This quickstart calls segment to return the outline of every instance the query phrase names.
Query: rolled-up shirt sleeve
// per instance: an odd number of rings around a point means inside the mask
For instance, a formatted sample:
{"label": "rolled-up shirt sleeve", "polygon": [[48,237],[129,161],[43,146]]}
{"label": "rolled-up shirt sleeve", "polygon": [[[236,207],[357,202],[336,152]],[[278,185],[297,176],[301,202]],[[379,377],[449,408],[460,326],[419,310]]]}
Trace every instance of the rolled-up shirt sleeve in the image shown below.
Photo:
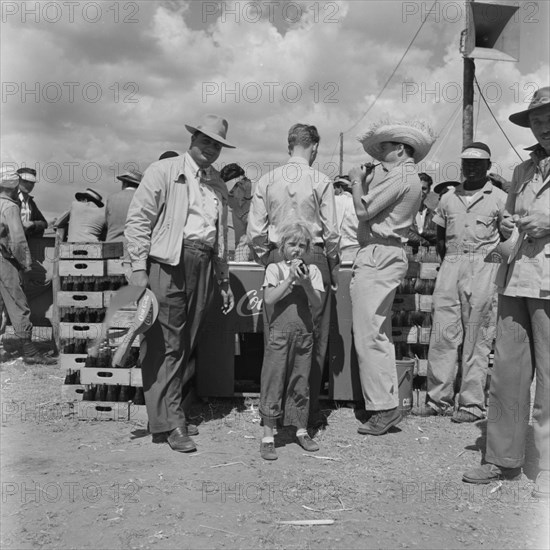
{"label": "rolled-up shirt sleeve", "polygon": [[151,236],[153,228],[159,216],[164,199],[165,189],[165,184],[162,176],[154,165],[145,171],[143,179],[135,192],[128,212],[125,229],[125,236],[127,240],[128,252],[131,261],[132,271],[146,270],[147,260],[151,245]]}

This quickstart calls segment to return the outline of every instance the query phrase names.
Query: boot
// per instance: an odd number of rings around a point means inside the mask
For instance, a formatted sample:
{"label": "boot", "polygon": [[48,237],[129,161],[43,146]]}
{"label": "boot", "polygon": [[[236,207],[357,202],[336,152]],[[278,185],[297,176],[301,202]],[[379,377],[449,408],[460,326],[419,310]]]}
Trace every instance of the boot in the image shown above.
{"label": "boot", "polygon": [[28,340],[23,342],[23,359],[24,363],[29,365],[36,364],[48,365],[52,365],[57,363],[57,359],[40,352],[32,341]]}

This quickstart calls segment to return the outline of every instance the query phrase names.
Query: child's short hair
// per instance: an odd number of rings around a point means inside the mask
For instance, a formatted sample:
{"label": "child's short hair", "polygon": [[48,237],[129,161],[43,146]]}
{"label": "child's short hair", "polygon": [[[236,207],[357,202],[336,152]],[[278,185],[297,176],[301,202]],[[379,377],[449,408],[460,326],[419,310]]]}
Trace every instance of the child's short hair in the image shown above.
{"label": "child's short hair", "polygon": [[306,243],[306,252],[310,252],[311,244],[313,238],[312,234],[306,222],[302,221],[298,221],[289,223],[283,226],[280,231],[280,237],[279,250],[282,255],[286,242],[293,238],[297,237],[304,240]]}

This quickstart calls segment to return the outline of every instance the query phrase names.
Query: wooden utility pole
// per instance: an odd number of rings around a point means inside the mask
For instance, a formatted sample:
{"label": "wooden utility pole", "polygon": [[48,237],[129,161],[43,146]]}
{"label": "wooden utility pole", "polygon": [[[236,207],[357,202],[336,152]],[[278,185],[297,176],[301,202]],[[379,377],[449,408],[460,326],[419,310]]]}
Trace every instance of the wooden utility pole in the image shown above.
{"label": "wooden utility pole", "polygon": [[[474,89],[475,67],[474,59],[463,56],[463,108],[462,131],[462,144],[463,148],[473,142],[473,125],[474,103]],[[465,4],[466,12],[469,10],[469,3],[473,0],[466,0]],[[469,33],[472,29],[468,29]]]}
{"label": "wooden utility pole", "polygon": [[344,174],[343,169],[343,132],[341,132],[340,135],[340,152],[339,171],[339,175],[343,175]]}

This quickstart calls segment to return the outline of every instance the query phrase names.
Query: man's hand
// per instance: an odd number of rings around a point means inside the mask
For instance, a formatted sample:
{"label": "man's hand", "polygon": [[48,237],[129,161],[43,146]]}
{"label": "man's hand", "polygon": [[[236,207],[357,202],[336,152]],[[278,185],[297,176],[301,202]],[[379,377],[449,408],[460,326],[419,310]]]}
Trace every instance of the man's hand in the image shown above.
{"label": "man's hand", "polygon": [[547,213],[540,211],[535,211],[533,213],[520,218],[516,222],[519,230],[526,233],[529,236],[535,238],[540,238],[550,234],[550,217]]}
{"label": "man's hand", "polygon": [[235,303],[233,294],[228,282],[223,282],[220,286],[221,293],[223,302],[222,308],[222,312],[226,315],[234,308]]}
{"label": "man's hand", "polygon": [[148,278],[147,274],[145,270],[139,270],[132,272],[128,280],[129,284],[135,286],[148,287]]}
{"label": "man's hand", "polygon": [[371,183],[374,178],[375,173],[375,169],[372,167],[369,171],[365,165],[361,165],[352,168],[349,173],[349,177],[353,188],[354,182],[359,182],[363,186],[367,186]]}
{"label": "man's hand", "polygon": [[339,280],[339,266],[338,264],[334,266],[333,266],[331,270],[331,289],[335,292],[338,288]]}
{"label": "man's hand", "polygon": [[516,225],[511,216],[507,215],[502,220],[500,224],[500,232],[506,241],[511,235]]}

